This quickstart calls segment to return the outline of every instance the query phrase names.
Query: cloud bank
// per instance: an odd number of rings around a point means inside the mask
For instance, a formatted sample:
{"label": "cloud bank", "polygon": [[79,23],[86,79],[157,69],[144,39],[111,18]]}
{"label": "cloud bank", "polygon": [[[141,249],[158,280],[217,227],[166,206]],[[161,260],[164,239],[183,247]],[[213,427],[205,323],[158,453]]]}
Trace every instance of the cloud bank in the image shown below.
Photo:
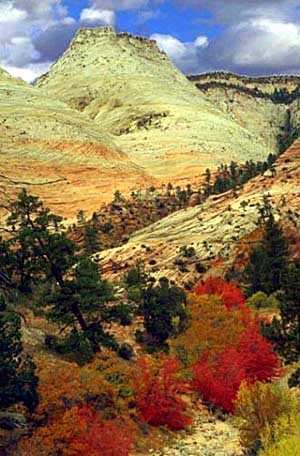
{"label": "cloud bank", "polygon": [[[195,18],[193,28],[196,23],[199,30],[198,37],[191,41],[183,41],[177,33],[152,33],[150,37],[157,40],[158,44],[170,57],[181,70],[187,73],[196,73],[217,70],[224,70],[247,74],[300,73],[300,0],[174,0],[171,7],[178,8],[179,21],[181,8],[192,10]],[[88,4],[84,3],[78,17],[74,18],[64,4],[64,0],[0,0],[0,65],[15,75],[30,81],[49,68],[50,64],[58,58],[66,48],[79,27],[116,25],[118,15],[130,10],[135,16],[137,26],[158,16],[159,8],[171,4],[165,0],[90,0]],[[221,32],[209,34],[210,38],[201,32],[205,12],[205,25],[213,31],[221,25]]]}

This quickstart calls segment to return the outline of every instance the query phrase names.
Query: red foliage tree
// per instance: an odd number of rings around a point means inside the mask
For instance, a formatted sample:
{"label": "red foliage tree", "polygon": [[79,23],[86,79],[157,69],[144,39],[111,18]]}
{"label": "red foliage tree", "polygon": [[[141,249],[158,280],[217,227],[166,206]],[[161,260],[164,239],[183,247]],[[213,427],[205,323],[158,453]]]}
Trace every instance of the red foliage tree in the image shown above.
{"label": "red foliage tree", "polygon": [[161,367],[157,369],[152,369],[146,362],[144,358],[139,361],[140,370],[139,375],[136,379],[137,384],[136,399],[137,410],[139,416],[143,421],[155,426],[165,425],[174,430],[179,430],[184,428],[191,423],[191,418],[185,414],[186,406],[179,394],[188,390],[185,382],[180,379],[178,375],[179,369],[179,364],[177,360],[166,358],[163,362]]}
{"label": "red foliage tree", "polygon": [[87,431],[74,438],[65,454],[69,456],[79,456],[83,454],[91,456],[128,456],[132,449],[135,438],[135,434],[132,426],[128,423],[121,422],[121,420],[116,419],[108,421],[101,421],[90,407],[86,406],[78,409],[78,422],[83,422]]}
{"label": "red foliage tree", "polygon": [[225,412],[230,413],[234,411],[234,402],[236,398],[238,390],[245,376],[245,372],[239,356],[237,356],[236,348],[229,348],[215,360],[209,362],[207,355],[204,356],[194,365],[193,370],[194,378],[192,382],[192,389],[202,393],[204,400],[214,405],[214,406],[222,408]]}
{"label": "red foliage tree", "polygon": [[260,335],[257,323],[252,322],[242,335],[236,347],[228,347],[223,353],[213,360],[209,360],[208,353],[204,356],[194,365],[193,370],[194,378],[192,382],[192,389],[201,392],[205,400],[229,413],[234,411],[235,402],[240,385],[244,381],[249,384],[253,384],[257,381],[268,381],[280,374],[280,365],[278,356],[275,354],[270,343]]}
{"label": "red foliage tree", "polygon": [[198,295],[213,295],[220,296],[223,302],[227,309],[234,307],[242,308],[246,301],[244,296],[241,290],[233,280],[228,282],[222,278],[218,277],[209,277],[204,283],[200,283],[195,286],[194,293]]}
{"label": "red foliage tree", "polygon": [[254,321],[246,328],[241,338],[237,347],[237,352],[242,360],[245,371],[245,380],[249,383],[254,383],[257,381],[268,381],[275,377],[279,376],[281,374],[280,361],[278,356],[274,351],[272,346],[269,341],[262,336],[259,331],[259,327],[258,323]]}

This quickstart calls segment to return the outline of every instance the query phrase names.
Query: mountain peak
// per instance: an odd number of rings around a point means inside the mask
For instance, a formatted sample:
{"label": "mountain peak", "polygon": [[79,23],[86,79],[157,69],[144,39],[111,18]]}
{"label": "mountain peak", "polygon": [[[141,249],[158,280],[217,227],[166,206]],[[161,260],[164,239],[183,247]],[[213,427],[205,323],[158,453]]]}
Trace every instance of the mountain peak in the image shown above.
{"label": "mountain peak", "polygon": [[156,41],[123,33],[118,33],[111,26],[101,28],[85,28],[78,31],[71,44],[64,54],[51,68],[48,74],[39,79],[35,85],[43,88],[49,97],[61,100],[72,108],[83,113],[100,130],[111,135],[118,148],[126,153],[130,159],[159,179],[167,180],[175,176],[187,177],[205,169],[208,165],[215,166],[227,161],[264,160],[270,152],[276,152],[278,147],[277,138],[285,124],[287,115],[285,106],[274,107],[271,100],[244,99],[231,103],[231,94],[221,92],[216,95],[216,99],[207,96],[190,81],[175,67],[166,54],[159,49]]}
{"label": "mountain peak", "polygon": [[70,47],[75,46],[81,45],[92,44],[97,45],[98,41],[109,40],[114,41],[115,43],[126,44],[133,46],[141,46],[145,48],[150,48],[161,54],[166,55],[164,52],[160,50],[155,40],[140,36],[133,35],[129,33],[125,32],[117,33],[114,27],[96,27],[90,28],[80,28],[76,34],[72,42]]}

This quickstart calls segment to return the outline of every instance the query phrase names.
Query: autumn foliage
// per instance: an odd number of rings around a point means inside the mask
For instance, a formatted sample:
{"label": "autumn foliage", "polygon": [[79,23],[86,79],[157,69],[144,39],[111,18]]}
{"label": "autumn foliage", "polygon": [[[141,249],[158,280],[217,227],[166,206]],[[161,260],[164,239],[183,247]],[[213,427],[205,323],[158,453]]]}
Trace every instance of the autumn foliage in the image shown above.
{"label": "autumn foliage", "polygon": [[253,322],[245,330],[236,346],[232,346],[225,348],[224,352],[217,357],[213,358],[207,353],[194,365],[193,369],[194,379],[192,383],[192,388],[202,393],[204,399],[215,406],[221,408],[226,412],[230,413],[234,411],[235,403],[239,388],[242,383],[251,384],[257,381],[268,381],[280,374],[280,369],[279,358],[274,352],[269,342],[260,335],[257,324]]}
{"label": "autumn foliage", "polygon": [[154,426],[166,425],[173,430],[179,430],[184,428],[191,423],[191,419],[185,414],[186,406],[179,394],[187,391],[187,384],[179,377],[179,362],[175,359],[165,357],[158,367],[147,363],[145,358],[139,359],[139,374],[136,378],[137,383],[136,388],[136,404],[138,414],[141,420]]}
{"label": "autumn foliage", "polygon": [[200,283],[194,288],[194,293],[198,295],[212,295],[221,297],[222,300],[227,309],[230,309],[234,307],[243,307],[246,301],[244,296],[241,290],[238,286],[234,281],[227,281],[219,277],[209,277],[204,283]]}
{"label": "autumn foliage", "polygon": [[77,419],[82,425],[84,430],[70,442],[69,448],[65,452],[65,456],[79,456],[85,454],[91,456],[128,456],[135,440],[135,434],[132,424],[128,422],[123,422],[119,419],[115,419],[106,421],[101,421],[95,412],[89,407],[83,407],[79,409],[76,409]]}
{"label": "autumn foliage", "polygon": [[22,456],[48,456],[54,454],[61,454],[64,456],[80,456],[84,454],[91,456],[128,456],[136,437],[132,423],[118,419],[104,421],[100,419],[91,407],[83,406],[74,406],[63,413],[54,417],[49,421],[47,426],[39,428],[30,440],[26,440],[21,444],[20,448]]}
{"label": "autumn foliage", "polygon": [[249,313],[246,308],[241,309],[234,307],[229,310],[224,306],[221,297],[215,296],[190,294],[188,298],[188,325],[186,331],[171,341],[171,345],[174,356],[177,356],[184,365],[188,366],[199,360],[205,352],[213,353],[214,356],[223,352],[225,347],[230,346],[235,346],[243,332],[250,317]]}

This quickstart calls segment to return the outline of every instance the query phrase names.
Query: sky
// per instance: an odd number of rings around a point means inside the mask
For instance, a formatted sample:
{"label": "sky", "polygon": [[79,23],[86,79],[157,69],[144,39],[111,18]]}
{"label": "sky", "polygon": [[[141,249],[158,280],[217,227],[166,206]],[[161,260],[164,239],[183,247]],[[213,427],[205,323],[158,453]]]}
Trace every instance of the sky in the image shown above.
{"label": "sky", "polygon": [[156,40],[160,48],[166,52],[177,67],[187,74],[195,74],[210,71],[221,70],[250,75],[289,74],[300,74],[300,0],[0,0],[0,66],[15,76],[31,81],[48,70],[50,66],[64,52],[77,30],[82,27],[114,26],[118,30],[148,37]]}

